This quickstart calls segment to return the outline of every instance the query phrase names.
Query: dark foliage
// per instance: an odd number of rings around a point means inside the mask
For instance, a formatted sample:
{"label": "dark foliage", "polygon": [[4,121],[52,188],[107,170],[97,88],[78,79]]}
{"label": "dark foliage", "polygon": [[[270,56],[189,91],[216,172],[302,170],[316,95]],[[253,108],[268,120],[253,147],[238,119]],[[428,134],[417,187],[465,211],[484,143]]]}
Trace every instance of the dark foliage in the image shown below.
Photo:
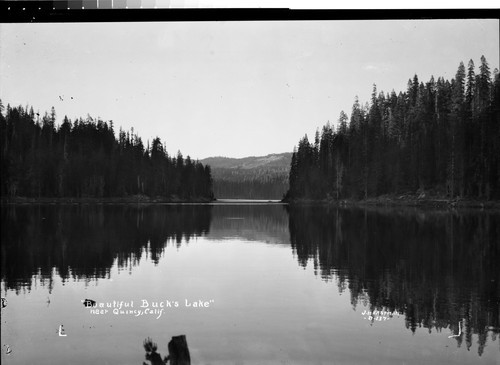
{"label": "dark foliage", "polygon": [[108,277],[113,264],[123,271],[137,265],[145,255],[157,265],[167,245],[180,247],[183,242],[188,244],[192,238],[204,236],[209,233],[212,211],[212,205],[154,205],[150,206],[110,205],[93,204],[79,205],[7,205],[1,208],[1,225],[10,229],[1,229],[2,254],[1,277],[7,288],[31,290],[33,274],[40,278],[42,285],[47,284],[51,291],[55,271],[65,281],[72,279],[81,280],[96,280]]}
{"label": "dark foliage", "polygon": [[31,108],[15,107],[8,105],[4,113],[3,105],[0,116],[1,158],[2,177],[1,182],[1,196],[98,198],[107,197],[118,197],[141,194],[153,197],[176,197],[182,199],[205,198],[209,199],[213,198],[211,172],[209,167],[183,156],[180,152],[174,157],[169,156],[159,138],[155,138],[146,148],[137,133],[120,131],[116,140],[112,120],[108,123],[89,117],[85,120],[79,119],[72,122],[66,116],[60,126],[55,126],[56,116],[54,109],[40,118]]}
{"label": "dark foliage", "polygon": [[282,153],[256,157],[253,156],[242,158],[213,157],[202,160],[202,163],[210,165],[212,169],[213,185],[214,193],[216,197],[222,199],[226,198],[233,199],[264,199],[268,200],[277,199],[281,199],[288,189],[288,178],[290,166],[291,153]]}
{"label": "dark foliage", "polygon": [[390,194],[432,190],[437,195],[446,196],[450,198],[463,197],[486,199],[500,199],[500,78],[496,68],[492,78],[488,64],[483,55],[478,75],[475,74],[473,61],[469,62],[467,76],[464,64],[460,63],[456,76],[451,82],[440,77],[436,80],[432,77],[428,83],[419,82],[417,75],[408,81],[407,91],[396,94],[393,90],[390,94],[378,93],[374,84],[371,103],[362,107],[356,97],[349,124],[347,115],[341,111],[337,130],[327,124],[311,143],[306,136],[299,141],[298,149],[294,151],[291,164],[289,198],[310,198],[314,199],[333,198],[365,198]]}
{"label": "dark foliage", "polygon": [[472,334],[478,335],[478,355],[483,354],[489,335],[494,342],[500,332],[500,274],[497,263],[500,259],[500,215],[496,212],[456,212],[431,210],[391,209],[347,209],[305,205],[289,207],[290,241],[294,252],[301,266],[314,265],[314,272],[325,280],[336,282],[340,291],[350,294],[353,309],[360,304],[369,307],[370,311],[397,312],[405,317],[407,328],[414,332],[420,327],[439,332],[448,327],[455,334],[459,333],[459,321],[465,333],[455,338],[459,347],[464,341],[468,350],[472,347]]}
{"label": "dark foliage", "polygon": [[214,176],[214,193],[218,198],[241,199],[281,199],[283,195],[288,189],[288,179],[286,171],[270,171],[272,170],[256,171],[252,170],[247,173],[242,173],[242,171],[231,169],[218,169]]}

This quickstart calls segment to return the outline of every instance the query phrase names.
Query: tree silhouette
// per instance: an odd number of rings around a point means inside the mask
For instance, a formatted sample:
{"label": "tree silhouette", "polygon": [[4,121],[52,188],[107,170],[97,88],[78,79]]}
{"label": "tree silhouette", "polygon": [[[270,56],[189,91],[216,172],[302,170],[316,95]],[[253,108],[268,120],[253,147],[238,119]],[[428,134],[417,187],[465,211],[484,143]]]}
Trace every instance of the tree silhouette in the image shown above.
{"label": "tree silhouette", "polygon": [[1,196],[99,198],[138,195],[147,195],[151,197],[174,198],[189,200],[194,199],[213,199],[211,170],[199,162],[191,160],[189,155],[185,160],[179,150],[176,158],[169,158],[159,137],[152,140],[151,148],[145,148],[141,138],[132,131],[126,132],[120,129],[116,139],[112,122],[108,123],[90,116],[85,119],[79,118],[73,122],[65,116],[61,125],[56,127],[56,113],[54,107],[40,119],[38,112],[36,118],[32,108],[14,107],[7,105],[5,116],[3,106],[0,113],[1,153],[1,163],[2,169]]}
{"label": "tree silhouette", "polygon": [[466,197],[490,200],[500,198],[500,157],[499,79],[497,69],[493,74],[493,79],[486,59],[482,55],[479,75],[475,73],[473,60],[469,61],[467,76],[462,61],[452,82],[440,77],[436,81],[433,76],[427,83],[420,82],[417,75],[409,80],[406,92],[386,94],[378,92],[374,84],[370,105],[362,106],[356,96],[348,125],[346,115],[342,111],[336,131],[328,124],[323,127],[320,137],[317,133],[314,143],[310,143],[306,136],[300,140],[292,160],[287,199],[366,198],[390,194],[417,192],[423,197],[426,190],[447,198]]}

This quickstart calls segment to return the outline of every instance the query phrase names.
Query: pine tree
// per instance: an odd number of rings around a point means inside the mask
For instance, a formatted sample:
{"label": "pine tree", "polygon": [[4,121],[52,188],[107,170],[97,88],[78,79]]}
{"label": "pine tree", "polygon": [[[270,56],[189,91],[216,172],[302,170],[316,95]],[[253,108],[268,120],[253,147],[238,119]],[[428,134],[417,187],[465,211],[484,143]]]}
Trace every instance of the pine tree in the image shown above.
{"label": "pine tree", "polygon": [[[11,108],[8,104],[5,115],[0,107],[0,129],[2,141],[1,156],[2,177],[1,182],[1,196],[58,197],[109,197],[126,196],[146,193],[152,197],[160,196],[169,198],[174,194],[181,193],[186,199],[195,198],[213,198],[211,171],[187,158],[185,164],[180,151],[176,159],[170,159],[159,138],[154,139],[151,148],[146,150],[140,137],[133,130],[125,132],[121,128],[116,140],[112,124],[89,116],[84,120],[80,118],[72,122],[65,116],[60,126],[56,126],[56,114],[54,108],[39,121],[39,117],[35,118],[34,108],[22,107]],[[180,180],[183,175],[185,183],[181,190]],[[177,179],[178,184],[173,189],[173,184]]]}
{"label": "pine tree", "polygon": [[467,73],[462,62],[451,82],[439,76],[436,82],[433,76],[427,83],[419,82],[417,74],[409,80],[406,92],[386,94],[378,93],[374,84],[370,105],[362,107],[357,96],[354,102],[349,124],[347,116],[342,111],[337,131],[332,131],[329,122],[323,127],[318,148],[318,134],[316,134],[314,144],[310,144],[306,136],[300,140],[298,150],[294,153],[290,174],[290,198],[303,197],[334,197],[338,199],[345,197],[366,198],[387,193],[413,192],[420,191],[419,196],[425,196],[424,191],[433,190],[440,195],[482,198],[490,199],[499,196],[500,192],[500,105],[500,83],[497,69],[493,74],[493,82],[486,58],[482,57],[479,74],[475,74],[473,60],[469,61]]}

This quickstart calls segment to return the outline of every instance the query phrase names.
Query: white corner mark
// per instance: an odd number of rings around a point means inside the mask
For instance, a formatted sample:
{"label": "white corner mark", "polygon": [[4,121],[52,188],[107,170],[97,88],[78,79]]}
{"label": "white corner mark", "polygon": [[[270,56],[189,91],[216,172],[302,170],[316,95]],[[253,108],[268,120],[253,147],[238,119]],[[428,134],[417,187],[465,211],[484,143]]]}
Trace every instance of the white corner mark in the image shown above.
{"label": "white corner mark", "polygon": [[6,355],[10,355],[12,352],[12,351],[9,345],[5,344],[4,347],[5,347],[5,351]]}
{"label": "white corner mark", "polygon": [[64,333],[64,329],[62,323],[59,327],[59,336],[66,336],[68,335]]}
{"label": "white corner mark", "polygon": [[458,335],[451,335],[447,337],[449,338],[460,337],[462,333],[461,326],[461,321],[458,322],[459,326],[459,331]]}

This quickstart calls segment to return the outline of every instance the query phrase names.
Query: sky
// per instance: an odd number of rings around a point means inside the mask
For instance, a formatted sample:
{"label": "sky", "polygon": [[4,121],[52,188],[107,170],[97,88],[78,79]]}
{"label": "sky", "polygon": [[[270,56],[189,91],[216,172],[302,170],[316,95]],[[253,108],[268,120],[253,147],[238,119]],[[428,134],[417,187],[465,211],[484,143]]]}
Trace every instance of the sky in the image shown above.
{"label": "sky", "polygon": [[356,95],[362,103],[369,102],[374,83],[379,91],[405,91],[408,80],[417,74],[420,81],[427,82],[431,76],[453,79],[461,60],[466,65],[472,58],[478,71],[481,55],[485,56],[492,71],[499,66],[499,19],[461,19],[456,20],[280,21],[225,21],[191,22],[0,24],[0,97],[5,105],[29,105],[42,114],[54,105],[59,125],[66,114],[72,120],[89,115],[106,121],[113,120],[115,129],[134,130],[145,142],[159,136],[171,156],[179,151],[196,159],[217,156],[235,157],[256,156],[292,151],[306,133],[312,139],[316,130],[328,122],[335,123],[343,110],[349,115]]}

